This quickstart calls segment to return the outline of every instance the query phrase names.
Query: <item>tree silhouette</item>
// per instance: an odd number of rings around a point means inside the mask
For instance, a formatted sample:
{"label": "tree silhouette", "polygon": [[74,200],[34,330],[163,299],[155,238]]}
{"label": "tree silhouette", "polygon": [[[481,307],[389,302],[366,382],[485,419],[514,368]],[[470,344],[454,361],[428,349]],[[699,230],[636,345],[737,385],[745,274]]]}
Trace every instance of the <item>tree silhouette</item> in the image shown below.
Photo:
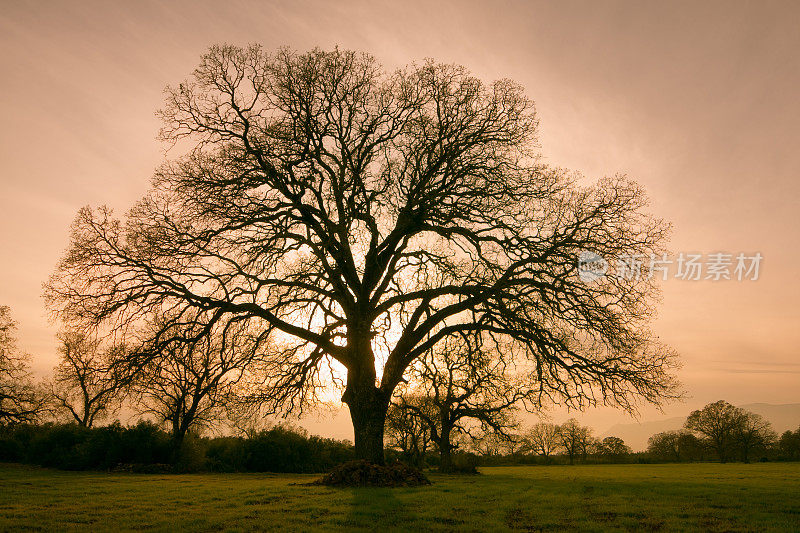
{"label": "tree silhouette", "polygon": [[469,424],[480,426],[484,433],[492,433],[507,441],[512,439],[511,430],[518,426],[512,415],[517,404],[537,398],[538,388],[529,388],[509,371],[507,362],[500,347],[486,350],[479,337],[466,336],[452,336],[441,341],[434,350],[419,359],[409,373],[409,380],[414,385],[404,388],[394,405],[404,411],[409,412],[425,424],[440,453],[440,470],[447,473],[453,469],[452,452],[456,447],[452,441],[455,433],[469,433]]}
{"label": "tree silhouette", "polygon": [[736,437],[743,420],[743,411],[723,400],[706,405],[703,409],[693,411],[687,418],[684,427],[705,436],[721,462],[726,462],[731,456],[735,448]]}
{"label": "tree silhouette", "polygon": [[777,443],[778,449],[784,458],[791,460],[796,460],[800,459],[800,426],[793,433],[790,429],[782,433]]}
{"label": "tree silhouette", "polygon": [[[405,460],[411,464],[423,467],[425,456],[432,440],[432,433],[430,427],[430,421],[436,419],[435,407],[429,399],[423,396],[415,396],[409,395],[404,397],[402,406],[397,404],[391,404],[387,412],[386,423],[386,435],[389,446],[399,449]],[[415,406],[412,410],[409,406]]]}
{"label": "tree silhouette", "polygon": [[116,352],[125,348],[121,346],[110,347],[110,351],[103,353],[98,340],[78,331],[66,331],[59,334],[61,359],[56,367],[51,385],[51,393],[56,403],[56,409],[68,412],[80,426],[91,427],[97,419],[115,410],[119,405],[120,397],[123,393],[122,385],[109,370],[109,363],[121,355]]}
{"label": "tree silhouette", "polygon": [[0,306],[0,424],[28,422],[35,421],[47,408],[47,398],[41,389],[32,382],[29,367],[29,356],[18,349],[16,335],[16,322],[12,319],[10,308],[6,306]]}
{"label": "tree silhouette", "polygon": [[560,441],[562,450],[567,454],[570,465],[574,464],[575,458],[579,456],[585,457],[588,451],[588,448],[592,441],[592,429],[586,426],[581,426],[577,420],[573,418],[559,426],[558,434]]}
{"label": "tree silhouette", "polygon": [[441,341],[455,334],[481,332],[503,339],[545,394],[577,408],[600,401],[632,409],[638,397],[654,403],[675,393],[669,370],[673,355],[648,333],[656,284],[646,277],[619,275],[583,282],[576,261],[582,251],[613,261],[617,257],[660,254],[668,226],[647,214],[645,194],[636,184],[620,176],[588,185],[579,176],[541,164],[536,141],[537,119],[521,87],[506,79],[486,85],[460,67],[426,62],[387,74],[370,55],[338,50],[300,54],[284,49],[270,54],[257,47],[214,46],[187,81],[167,90],[161,137],[183,153],[156,171],[151,192],[120,221],[106,208],[80,210],[72,228],[71,245],[45,290],[49,305],[56,315],[88,325],[130,331],[146,312],[165,307],[177,314],[204,312],[210,322],[244,317],[276,338],[277,349],[261,393],[274,409],[297,410],[313,402],[320,387],[335,386],[340,367],[347,372],[341,396],[353,419],[356,456],[382,463],[384,422],[391,395],[411,364]]}
{"label": "tree silhouette", "polygon": [[[236,385],[260,360],[262,354],[266,353],[268,344],[263,332],[254,333],[248,330],[246,321],[236,320],[201,327],[196,318],[180,324],[165,315],[160,315],[150,320],[149,344],[145,343],[138,354],[126,357],[129,389],[142,408],[142,412],[154,414],[162,422],[168,424],[176,448],[180,446],[189,431],[211,423],[221,417],[219,412],[234,394]],[[168,337],[168,341],[157,342],[159,336]],[[166,329],[165,323],[173,324]]]}
{"label": "tree silhouette", "polygon": [[775,441],[777,437],[769,422],[759,415],[720,400],[716,402],[706,405],[703,409],[694,411],[687,418],[684,427],[706,437],[710,446],[716,453],[721,462],[725,462],[733,458],[734,454],[738,452],[744,462],[749,462],[750,455],[754,450],[765,449]]}
{"label": "tree silhouette", "polygon": [[742,413],[739,426],[736,430],[735,435],[736,444],[739,450],[743,462],[748,463],[752,452],[759,450],[765,450],[777,440],[777,435],[772,428],[771,424],[760,415],[742,409]]}
{"label": "tree silhouette", "polygon": [[622,461],[625,458],[632,453],[631,448],[624,443],[623,439],[613,436],[609,436],[604,438],[597,443],[597,452],[601,457],[614,462]]}
{"label": "tree silhouette", "polygon": [[684,461],[688,461],[703,460],[705,444],[693,433],[684,429],[657,433],[648,439],[648,453],[662,460],[679,462]]}
{"label": "tree silhouette", "polygon": [[524,437],[525,448],[541,456],[546,460],[549,460],[550,456],[560,448],[561,444],[559,433],[559,425],[547,422],[539,422],[533,426],[525,433]]}

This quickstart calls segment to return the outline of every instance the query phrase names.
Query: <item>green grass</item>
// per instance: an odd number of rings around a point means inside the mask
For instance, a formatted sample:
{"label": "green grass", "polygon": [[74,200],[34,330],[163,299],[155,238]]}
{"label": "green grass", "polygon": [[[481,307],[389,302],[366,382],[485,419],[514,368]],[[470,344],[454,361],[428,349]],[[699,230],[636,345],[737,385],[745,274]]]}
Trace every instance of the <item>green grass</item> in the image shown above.
{"label": "green grass", "polygon": [[462,477],[431,474],[433,486],[410,489],[338,489],[302,485],[316,476],[253,474],[139,475],[56,471],[17,465],[0,464],[0,530],[131,530],[135,529],[205,531],[376,529],[395,531],[583,530],[800,531],[800,463],[783,464],[722,464],[495,467],[483,469],[483,475]]}

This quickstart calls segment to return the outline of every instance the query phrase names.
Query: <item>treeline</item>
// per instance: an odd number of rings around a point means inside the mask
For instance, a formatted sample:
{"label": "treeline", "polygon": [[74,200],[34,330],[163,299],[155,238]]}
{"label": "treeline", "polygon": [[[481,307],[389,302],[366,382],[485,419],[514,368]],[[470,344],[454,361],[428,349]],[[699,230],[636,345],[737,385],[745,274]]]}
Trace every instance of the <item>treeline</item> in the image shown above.
{"label": "treeline", "polygon": [[[196,330],[199,324],[166,327],[168,338],[140,343],[134,351],[130,345],[109,343],[75,330],[60,333],[60,359],[50,380],[34,383],[29,368],[29,357],[16,348],[16,325],[7,306],[0,306],[0,459],[70,469],[136,469],[174,471],[238,471],[321,472],[355,456],[350,443],[308,436],[302,430],[281,426],[255,431],[262,419],[261,395],[253,393],[264,378],[263,358],[271,348],[263,337],[240,324]],[[652,435],[647,452],[635,453],[619,437],[596,438],[592,429],[572,419],[560,425],[544,422],[522,430],[515,414],[522,408],[533,410],[539,406],[517,388],[491,354],[466,342],[444,344],[447,349],[433,350],[411,370],[410,382],[398,389],[387,414],[385,441],[388,460],[398,459],[419,467],[434,466],[443,471],[474,471],[477,464],[516,464],[800,460],[800,428],[777,435],[766,419],[720,400],[690,414],[681,430]],[[111,419],[124,406],[156,421],[125,427],[118,423],[97,428],[98,421]],[[200,438],[205,430],[241,429],[247,437]],[[167,315],[152,318],[151,328],[160,332]],[[272,412],[276,406],[268,403],[264,412]]]}
{"label": "treeline", "polygon": [[[711,442],[706,439],[700,438],[688,430],[676,430],[659,433],[650,438],[647,452],[644,455],[654,462],[684,462],[721,461],[720,457]],[[754,461],[800,461],[800,427],[794,431],[788,430],[775,439],[758,447],[755,453],[749,452],[749,457],[745,460],[743,446],[732,443],[729,456],[723,462],[731,460],[738,460],[747,462]]]}
{"label": "treeline", "polygon": [[[759,415],[734,406],[724,401],[717,401],[689,414],[681,430],[662,432],[650,437],[647,451],[635,452],[620,438],[613,436],[598,438],[594,436],[594,430],[572,418],[563,424],[541,422],[527,428],[519,428],[515,431],[508,426],[504,432],[492,431],[463,432],[453,438],[455,470],[474,469],[474,465],[651,463],[673,462],[728,461],[800,461],[800,428],[777,435],[768,421]],[[394,423],[387,426],[389,441],[403,460],[421,466],[440,466],[441,458],[436,441],[426,437],[426,425],[414,424],[414,419],[403,418],[404,424]]]}
{"label": "treeline", "polygon": [[354,458],[353,446],[349,442],[309,435],[302,429],[281,425],[253,432],[245,437],[232,436],[209,438],[189,434],[176,450],[172,435],[151,422],[141,421],[127,428],[118,422],[102,427],[85,427],[74,423],[64,424],[21,424],[0,426],[0,461],[24,463],[69,470],[106,470],[148,473],[185,472],[283,472],[309,473],[324,472],[336,465]]}
{"label": "treeline", "polygon": [[692,413],[687,417],[682,430],[662,432],[650,437],[647,452],[651,457],[660,461],[675,462],[705,461],[710,460],[723,462],[734,461],[749,462],[753,461],[780,460],[791,461],[800,459],[800,427],[794,431],[786,431],[779,437],[770,424],[761,416],[720,400]]}

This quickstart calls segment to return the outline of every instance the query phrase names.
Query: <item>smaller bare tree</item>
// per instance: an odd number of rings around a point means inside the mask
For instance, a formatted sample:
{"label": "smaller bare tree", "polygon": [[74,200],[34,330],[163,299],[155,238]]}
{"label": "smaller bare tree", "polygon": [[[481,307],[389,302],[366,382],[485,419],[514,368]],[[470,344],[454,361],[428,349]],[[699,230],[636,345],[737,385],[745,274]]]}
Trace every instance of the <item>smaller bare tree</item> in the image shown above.
{"label": "smaller bare tree", "polygon": [[61,360],[55,368],[53,379],[51,383],[51,392],[56,404],[56,410],[69,413],[80,426],[92,427],[95,421],[113,413],[119,408],[122,392],[121,381],[115,378],[109,367],[109,363],[120,356],[126,347],[120,345],[112,346],[103,353],[99,340],[79,331],[67,331],[59,334]]}
{"label": "smaller bare tree", "polygon": [[[221,417],[227,430],[244,437],[251,438],[276,425],[276,420],[270,415],[274,414],[268,411],[260,402],[252,401],[249,394],[242,394],[238,392],[227,396],[222,409],[225,415]],[[246,392],[248,387],[240,380],[237,386],[242,385],[241,389]]]}
{"label": "smaller bare tree", "polygon": [[505,438],[491,431],[484,430],[475,432],[472,435],[468,436],[471,449],[478,455],[487,458],[497,457],[502,455],[505,445]]}
{"label": "smaller bare tree", "polygon": [[782,434],[777,442],[777,447],[780,453],[785,459],[792,460],[800,460],[800,426],[795,431],[787,430]]}
{"label": "smaller bare tree", "polygon": [[[480,336],[461,335],[446,338],[436,349],[432,350],[411,369],[410,376],[416,387],[405,388],[393,404],[399,408],[411,412],[425,422],[440,453],[440,470],[444,472],[453,470],[452,453],[456,446],[453,442],[454,433],[468,433],[473,429],[480,428],[483,433],[492,433],[508,443],[513,437],[511,431],[519,427],[513,415],[518,405],[532,402],[536,392],[516,379],[497,346],[489,347]],[[426,398],[426,402],[408,400],[420,397]]]}
{"label": "smaller bare tree", "polygon": [[40,386],[33,383],[29,367],[30,356],[20,351],[17,346],[16,331],[16,323],[11,317],[10,307],[6,306],[0,306],[0,424],[32,422],[47,410],[47,399]]}
{"label": "smaller bare tree", "polygon": [[[131,366],[131,391],[141,407],[142,413],[150,413],[169,426],[176,448],[180,446],[188,431],[213,424],[215,420],[222,418],[221,409],[241,379],[258,361],[267,348],[266,333],[253,333],[244,320],[233,320],[223,323],[205,322],[197,318],[180,323],[171,318],[172,326],[163,328],[164,317],[153,320],[152,331],[159,333],[149,337],[151,343],[142,350],[144,363],[141,367]],[[136,357],[127,357],[124,361],[129,364]]]}
{"label": "smaller bare tree", "polygon": [[613,436],[608,436],[597,442],[596,449],[598,455],[603,459],[610,462],[619,462],[623,460],[632,453],[632,449],[624,443],[623,439]]}
{"label": "smaller bare tree", "polygon": [[431,423],[435,423],[436,417],[435,406],[425,396],[405,396],[402,405],[392,403],[387,413],[386,428],[387,444],[399,450],[404,458],[411,464],[422,467],[424,463],[424,459],[428,449],[432,444],[432,436],[437,433],[431,431]]}
{"label": "smaller bare tree", "polygon": [[[519,455],[524,451],[526,444],[521,433],[517,431],[508,431],[503,440],[503,445],[505,453],[513,460],[517,460]],[[519,424],[515,424],[515,427],[519,428]]]}
{"label": "smaller bare tree", "polygon": [[760,450],[765,450],[777,440],[777,435],[772,428],[771,424],[760,415],[742,409],[740,422],[735,434],[735,440],[743,462],[748,463],[753,452]]}
{"label": "smaller bare tree", "polygon": [[661,460],[679,462],[684,459],[680,446],[680,439],[683,434],[683,431],[666,431],[649,436],[647,452],[652,456]]}
{"label": "smaller bare tree", "polygon": [[724,463],[731,458],[734,451],[738,432],[741,426],[743,417],[743,411],[723,400],[706,405],[703,409],[693,411],[687,418],[684,427],[689,430],[696,432],[706,437],[710,445],[716,452],[720,461]]}
{"label": "smaller bare tree", "polygon": [[561,445],[561,449],[567,454],[569,460],[569,464],[572,465],[577,457],[586,455],[593,438],[591,428],[585,426],[581,426],[577,420],[573,418],[567,421],[559,427],[558,433]]}
{"label": "smaller bare tree", "polygon": [[524,438],[526,449],[543,457],[546,461],[550,461],[550,456],[558,450],[561,445],[559,429],[558,425],[547,422],[539,422],[532,427],[525,433]]}
{"label": "smaller bare tree", "polygon": [[705,449],[704,443],[693,433],[685,429],[661,432],[653,435],[648,439],[648,445],[647,452],[652,456],[660,460],[677,462],[703,460]]}

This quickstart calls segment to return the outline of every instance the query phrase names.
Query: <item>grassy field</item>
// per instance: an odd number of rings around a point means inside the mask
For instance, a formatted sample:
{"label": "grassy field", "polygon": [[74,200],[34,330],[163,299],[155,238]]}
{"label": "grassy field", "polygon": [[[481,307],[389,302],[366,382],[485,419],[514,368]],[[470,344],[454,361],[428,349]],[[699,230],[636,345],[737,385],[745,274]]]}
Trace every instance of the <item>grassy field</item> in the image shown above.
{"label": "grassy field", "polygon": [[786,464],[725,464],[495,467],[483,469],[483,475],[463,477],[431,474],[433,486],[410,489],[336,489],[303,485],[316,476],[253,474],[148,475],[62,472],[17,465],[0,464],[0,530],[133,530],[138,529],[208,531],[375,529],[394,531],[503,530],[581,530],[800,531],[800,463]]}

